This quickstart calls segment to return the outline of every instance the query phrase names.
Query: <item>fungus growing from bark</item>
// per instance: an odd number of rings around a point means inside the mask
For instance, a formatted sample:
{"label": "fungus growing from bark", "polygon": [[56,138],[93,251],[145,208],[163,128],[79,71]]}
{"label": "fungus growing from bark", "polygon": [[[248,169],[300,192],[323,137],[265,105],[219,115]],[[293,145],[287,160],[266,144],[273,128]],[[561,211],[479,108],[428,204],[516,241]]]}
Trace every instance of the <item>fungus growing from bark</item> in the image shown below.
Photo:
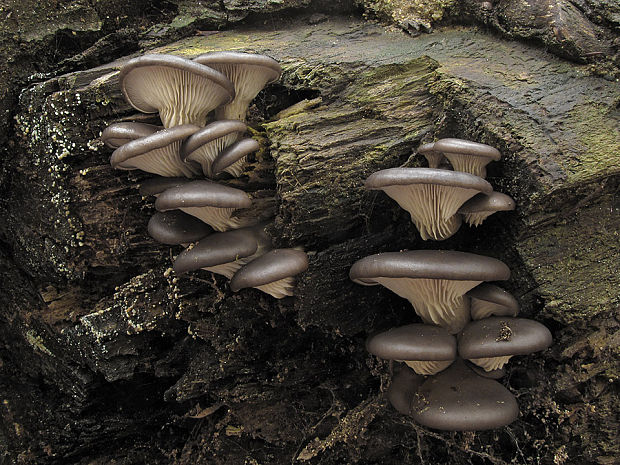
{"label": "fungus growing from bark", "polygon": [[386,397],[394,408],[399,412],[406,415],[410,415],[412,402],[416,392],[421,385],[425,380],[424,376],[416,374],[413,370],[406,366],[404,366],[393,376],[390,386],[386,392]]}
{"label": "fungus growing from bark", "polygon": [[231,281],[230,286],[233,291],[251,287],[256,288],[279,299],[294,294],[295,276],[308,269],[308,258],[305,252],[295,249],[274,249],[244,266],[236,272]]}
{"label": "fungus growing from bark", "polygon": [[479,226],[486,218],[499,211],[510,211],[515,209],[515,202],[510,196],[497,192],[492,192],[488,194],[479,194],[464,203],[458,211],[464,218],[467,223],[472,226]]}
{"label": "fungus growing from bark", "polygon": [[445,138],[439,140],[434,143],[433,150],[441,153],[450,161],[455,171],[470,173],[483,178],[486,178],[486,165],[492,161],[501,159],[501,153],[495,148],[488,145],[461,139],[451,138]]}
{"label": "fungus growing from bark", "polygon": [[430,428],[449,431],[471,431],[493,429],[505,426],[517,419],[519,410],[515,397],[502,385],[495,380],[479,376],[470,369],[466,367],[462,360],[457,360],[452,366],[440,373],[427,379],[419,388],[414,397],[412,404],[411,416],[419,423]]}
{"label": "fungus growing from bark", "polygon": [[458,348],[460,356],[469,360],[487,371],[495,370],[504,366],[512,356],[528,354],[545,349],[551,345],[552,339],[550,331],[542,324],[532,320],[507,317],[492,317],[472,322],[465,327],[463,331],[458,337]]}
{"label": "fungus growing from bark", "polygon": [[218,174],[223,171],[227,172],[236,177],[241,175],[246,165],[247,155],[258,150],[260,146],[258,142],[250,138],[245,138],[232,145],[219,154],[212,166],[213,174]]}
{"label": "fungus growing from bark", "polygon": [[101,139],[107,147],[115,149],[123,145],[128,142],[148,136],[164,128],[163,127],[150,124],[134,122],[113,123],[102,131]]}
{"label": "fungus growing from bark", "polygon": [[149,196],[151,195],[156,197],[166,190],[173,187],[177,187],[192,181],[190,179],[178,177],[164,177],[159,176],[143,181],[140,185],[139,191],[142,196]]}
{"label": "fungus growing from bark", "polygon": [[267,252],[271,247],[271,241],[261,226],[254,228],[246,228],[212,234],[182,252],[176,259],[173,265],[175,272],[179,274],[202,269],[225,276],[229,279],[244,265]]}
{"label": "fungus growing from bark", "polygon": [[203,172],[206,176],[210,177],[214,174],[212,170],[212,164],[219,154],[236,141],[240,135],[247,131],[247,126],[242,121],[226,120],[216,121],[197,131],[186,140],[181,147],[181,155],[184,160],[190,160],[200,164]]}
{"label": "fungus growing from bark", "polygon": [[367,351],[381,358],[388,360],[402,361],[414,370],[418,375],[433,375],[447,368],[455,359],[457,355],[456,338],[440,327],[420,324],[410,324],[373,335],[366,342]]}
{"label": "fungus growing from bark", "polygon": [[223,231],[248,226],[244,221],[232,216],[233,212],[237,209],[249,208],[252,203],[248,195],[241,190],[204,180],[198,180],[167,189],[159,195],[155,203],[155,208],[160,211],[181,210],[200,219],[218,231]]}
{"label": "fungus growing from bark", "polygon": [[471,301],[471,316],[473,320],[480,320],[492,316],[508,316],[515,317],[519,312],[519,305],[515,298],[509,293],[498,286],[486,283],[483,283],[468,292],[467,295]]}
{"label": "fungus growing from bark", "polygon": [[434,143],[426,143],[418,148],[418,153],[422,154],[426,158],[428,162],[429,168],[439,168],[441,162],[444,157],[442,153],[434,150]]}
{"label": "fungus growing from bark", "polygon": [[180,147],[183,140],[198,130],[198,126],[188,124],[161,130],[148,136],[128,142],[115,150],[112,155],[110,161],[113,168],[128,170],[139,169],[146,172],[168,177],[176,177],[181,176],[192,177],[200,172],[197,166],[183,162],[180,156]]}
{"label": "fungus growing from bark", "polygon": [[410,302],[417,313],[425,323],[440,325],[452,334],[459,332],[470,319],[470,305],[465,293],[484,281],[505,280],[510,277],[510,271],[506,265],[497,259],[463,252],[449,251],[418,250],[418,251],[389,252],[372,255],[359,260],[350,268],[350,278],[355,282],[366,285],[381,284]]}
{"label": "fungus growing from bark", "polygon": [[127,101],[136,109],[145,113],[158,113],[165,128],[186,124],[205,125],[207,114],[218,106],[232,101],[235,95],[233,83],[219,71],[190,60],[171,55],[145,55],[129,60],[122,68],[119,75],[120,87]]}
{"label": "fungus growing from bark", "polygon": [[147,229],[150,236],[158,242],[169,245],[185,245],[199,240],[209,235],[212,231],[208,225],[198,219],[179,210],[174,210],[166,212],[156,212],[149,221]]}
{"label": "fungus growing from bark", "polygon": [[475,195],[481,192],[492,192],[492,186],[485,180],[472,174],[432,168],[392,168],[373,173],[365,182],[365,187],[369,189],[379,189],[384,191],[397,202],[404,209],[408,211],[423,240],[433,239],[442,240],[450,237],[459,229],[462,220],[460,215],[456,214],[461,205]]}
{"label": "fungus growing from bark", "polygon": [[233,101],[215,110],[216,119],[232,119],[245,121],[249,105],[259,92],[268,84],[278,79],[282,72],[281,67],[278,62],[271,58],[263,55],[247,53],[225,51],[207,53],[194,58],[195,62],[208,66],[219,71],[228,77],[233,83],[236,94]]}

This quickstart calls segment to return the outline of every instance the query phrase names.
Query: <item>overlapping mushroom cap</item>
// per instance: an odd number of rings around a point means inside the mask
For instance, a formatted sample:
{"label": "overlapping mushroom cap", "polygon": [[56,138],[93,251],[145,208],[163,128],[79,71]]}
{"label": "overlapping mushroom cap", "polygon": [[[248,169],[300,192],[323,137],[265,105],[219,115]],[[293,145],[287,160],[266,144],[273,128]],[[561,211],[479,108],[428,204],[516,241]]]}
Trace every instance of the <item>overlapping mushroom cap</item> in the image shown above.
{"label": "overlapping mushroom cap", "polygon": [[187,124],[158,131],[150,135],[129,142],[116,149],[112,155],[110,161],[113,168],[129,170],[138,169],[146,172],[168,177],[176,177],[181,176],[192,177],[199,172],[196,166],[183,162],[180,156],[180,149],[182,141],[198,130],[198,126]]}
{"label": "overlapping mushroom cap", "polygon": [[259,144],[256,140],[249,138],[245,138],[232,145],[222,152],[214,161],[212,166],[213,170],[213,174],[218,174],[223,171],[227,172],[236,177],[240,176],[244,169],[246,164],[247,156],[260,148]]}
{"label": "overlapping mushroom cap", "polygon": [[509,316],[513,317],[517,315],[519,311],[519,305],[516,299],[509,293],[500,287],[487,283],[483,283],[468,292],[467,295],[470,299],[471,303],[471,316],[473,320],[480,320],[492,316]]}
{"label": "overlapping mushroom cap", "polygon": [[149,221],[147,229],[150,236],[157,241],[161,243],[171,245],[188,244],[199,240],[207,236],[211,233],[211,228],[206,224],[198,219],[179,210],[174,210],[167,212],[156,212]]}
{"label": "overlapping mushroom cap", "polygon": [[135,122],[123,122],[112,124],[104,129],[102,133],[101,138],[105,145],[111,148],[115,149],[123,145],[128,142],[150,135],[164,128],[150,124]]}
{"label": "overlapping mushroom cap", "polygon": [[142,196],[157,196],[166,190],[173,187],[177,187],[187,183],[192,182],[191,180],[183,177],[165,177],[157,176],[143,181],[140,185],[139,191]]}
{"label": "overlapping mushroom cap", "polygon": [[458,212],[463,215],[466,222],[472,226],[479,226],[486,218],[499,211],[510,211],[515,209],[515,201],[509,196],[495,191],[488,194],[479,194],[467,201],[459,208]]}
{"label": "overlapping mushroom cap", "polygon": [[514,355],[523,355],[542,350],[550,346],[552,342],[551,332],[542,324],[532,320],[507,317],[491,317],[469,323],[458,337],[458,349],[460,355],[488,371],[500,368]]}
{"label": "overlapping mushroom cap", "polygon": [[508,425],[518,418],[519,410],[515,397],[502,385],[495,380],[479,376],[470,369],[466,367],[462,360],[458,361],[442,372],[428,379],[419,387],[412,402],[411,415],[418,423],[431,428],[449,431],[471,431],[493,429]]}
{"label": "overlapping mushroom cap", "polygon": [[367,339],[366,348],[369,352],[381,358],[389,360],[402,361],[412,368],[417,374],[426,375],[436,374],[449,366],[455,359],[457,355],[456,338],[440,327],[420,324],[410,324],[373,335]]}
{"label": "overlapping mushroom cap", "polygon": [[435,142],[432,150],[441,153],[449,160],[455,170],[457,171],[470,173],[483,178],[486,176],[486,165],[492,161],[501,159],[501,153],[496,149],[488,145],[461,139],[451,138],[444,138]]}
{"label": "overlapping mushroom cap", "polygon": [[442,240],[452,236],[459,228],[461,224],[461,217],[456,214],[462,204],[475,195],[481,192],[492,192],[492,186],[485,180],[472,174],[432,168],[392,168],[373,173],[365,182],[365,187],[369,189],[379,189],[384,191],[397,202],[404,209],[408,211],[423,240],[433,239]]}
{"label": "overlapping mushroom cap", "polygon": [[248,195],[241,190],[204,180],[197,180],[175,187],[170,188],[159,194],[155,204],[156,210],[165,211],[179,209],[200,219],[218,231],[224,231],[250,225],[242,223],[241,219],[231,216],[236,209],[250,208],[252,202]]}
{"label": "overlapping mushroom cap", "polygon": [[172,55],[144,55],[128,61],[122,68],[119,75],[119,82],[124,96],[133,107],[144,113],[159,113],[162,123],[166,128],[184,124],[195,124],[203,127],[208,113],[220,105],[231,102],[235,95],[234,84],[220,72],[196,62]]}
{"label": "overlapping mushroom cap", "polygon": [[233,119],[245,121],[248,108],[250,103],[265,86],[265,85],[278,79],[282,72],[280,65],[272,58],[262,55],[247,53],[225,51],[206,53],[193,59],[198,63],[206,65],[219,71],[228,77],[234,84],[236,95],[233,101],[216,110],[216,118],[221,119]]}
{"label": "overlapping mushroom cap", "polygon": [[510,271],[506,265],[497,259],[463,252],[450,251],[419,250],[415,251],[389,252],[372,255],[359,260],[350,268],[350,278],[355,282],[367,285],[378,283],[410,301],[416,312],[425,323],[440,325],[453,334],[459,332],[470,319],[469,300],[464,294],[484,281],[507,280],[510,276]]}
{"label": "overlapping mushroom cap", "polygon": [[282,298],[286,296],[292,296],[295,283],[295,276],[308,269],[308,258],[305,252],[295,249],[275,249],[254,260],[240,269],[232,278],[230,286],[233,291],[251,287],[256,288],[277,298]]}
{"label": "overlapping mushroom cap", "polygon": [[428,162],[429,168],[439,168],[442,160],[444,158],[442,153],[434,150],[434,143],[426,143],[419,147],[417,151],[421,154],[426,158]]}
{"label": "overlapping mushroom cap", "polygon": [[424,376],[416,374],[413,370],[404,365],[393,377],[390,386],[386,392],[386,397],[395,409],[402,414],[411,415],[411,404],[418,389],[425,379]]}
{"label": "overlapping mushroom cap", "polygon": [[247,131],[247,126],[242,121],[228,120],[220,120],[209,124],[205,127],[197,131],[184,142],[181,148],[181,155],[184,160],[190,160],[200,164],[203,172],[206,176],[210,177],[214,174],[212,170],[212,164],[219,154],[236,141],[240,135]]}

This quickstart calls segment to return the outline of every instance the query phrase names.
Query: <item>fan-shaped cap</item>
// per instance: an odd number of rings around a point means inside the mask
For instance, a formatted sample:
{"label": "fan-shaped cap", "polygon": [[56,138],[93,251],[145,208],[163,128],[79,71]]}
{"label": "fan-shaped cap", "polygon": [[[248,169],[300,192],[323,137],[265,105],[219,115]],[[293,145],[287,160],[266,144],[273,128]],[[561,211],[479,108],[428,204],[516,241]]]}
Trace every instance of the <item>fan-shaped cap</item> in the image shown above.
{"label": "fan-shaped cap", "polygon": [[472,319],[477,320],[488,317],[492,315],[497,316],[508,316],[515,317],[519,312],[519,305],[516,299],[509,293],[503,289],[495,285],[486,283],[483,283],[466,293],[472,300]]}
{"label": "fan-shaped cap", "polygon": [[197,241],[209,235],[212,231],[210,227],[203,222],[192,216],[178,210],[166,212],[156,212],[149,221],[147,229],[150,236],[157,241],[164,244],[172,245],[185,244]]}
{"label": "fan-shaped cap", "polygon": [[181,154],[184,159],[204,145],[215,140],[231,134],[236,136],[247,131],[247,125],[241,121],[235,120],[219,120],[211,123],[196,132],[185,141],[181,149]]}
{"label": "fan-shaped cap", "polygon": [[469,323],[458,337],[458,349],[461,357],[468,359],[486,358],[528,354],[545,349],[552,344],[552,337],[550,331],[541,323],[528,319],[504,317],[491,317]]}
{"label": "fan-shaped cap", "polygon": [[515,397],[502,385],[495,380],[481,377],[465,366],[461,359],[442,372],[426,380],[419,388],[413,400],[411,415],[418,423],[431,428],[449,431],[473,431],[499,428],[509,424],[518,418],[519,410]]}
{"label": "fan-shaped cap", "polygon": [[[270,83],[278,79],[282,73],[282,69],[279,63],[272,58],[264,55],[250,53],[227,51],[211,52],[200,55],[193,60],[207,66],[217,68],[217,66],[228,66],[232,65],[241,66],[248,66],[262,68],[261,72],[265,77],[265,84]],[[232,81],[236,83],[232,77],[228,76]]]}
{"label": "fan-shaped cap", "polygon": [[433,150],[447,154],[460,154],[488,158],[496,161],[501,158],[501,153],[495,148],[491,146],[466,140],[454,138],[445,138],[439,140],[434,143]]}
{"label": "fan-shaped cap", "polygon": [[163,211],[191,207],[198,207],[209,206],[221,208],[247,208],[251,206],[251,201],[247,194],[241,190],[204,180],[198,180],[189,182],[179,186],[170,188],[160,194],[155,203],[156,210]]}
{"label": "fan-shaped cap", "polygon": [[421,324],[410,324],[373,335],[366,340],[366,348],[369,352],[383,359],[403,361],[443,361],[454,360],[457,354],[456,343],[456,338],[441,327]]}
{"label": "fan-shaped cap", "polygon": [[459,210],[459,213],[466,214],[484,212],[493,213],[499,211],[509,211],[515,209],[515,201],[509,196],[502,193],[493,191],[493,192],[486,194],[478,194],[463,204]]}
{"label": "fan-shaped cap", "polygon": [[192,181],[186,178],[176,177],[167,177],[157,176],[143,181],[140,185],[139,190],[140,194],[144,196],[148,196],[150,195],[157,196],[164,191],[173,187],[177,187]]}
{"label": "fan-shaped cap", "polygon": [[191,123],[203,125],[208,112],[219,106],[232,100],[235,94],[234,86],[230,80],[220,72],[196,62],[172,55],[144,55],[128,61],[122,68],[119,75],[119,81],[122,92],[129,103],[138,110],[145,113],[159,112],[164,126],[169,127],[181,124]]}
{"label": "fan-shaped cap", "polygon": [[386,393],[386,397],[395,409],[402,414],[407,415],[411,415],[411,404],[414,398],[416,392],[425,379],[424,376],[416,374],[414,371],[406,366],[403,366],[399,372],[395,374],[389,387]]}
{"label": "fan-shaped cap", "polygon": [[[251,138],[245,138],[232,145],[219,154],[213,163],[212,168],[213,173],[217,174],[223,171],[228,171],[230,172],[232,167],[251,153],[257,151],[260,147],[258,142]],[[236,176],[240,175],[243,168],[241,165],[237,170],[232,170],[231,174]]]}
{"label": "fan-shaped cap", "polygon": [[490,192],[493,190],[491,185],[483,179],[477,176],[468,173],[429,168],[391,168],[376,172],[369,176],[365,182],[365,187],[369,189],[382,189],[389,186],[405,186],[413,184],[429,184],[476,190],[480,192]]}
{"label": "fan-shaped cap", "polygon": [[430,168],[438,168],[440,165],[443,158],[443,153],[439,152],[434,149],[434,142],[430,143],[427,143],[419,147],[417,151],[424,156],[427,160]]}
{"label": "fan-shaped cap", "polygon": [[150,124],[135,122],[122,122],[118,123],[114,123],[104,129],[102,133],[101,138],[105,145],[115,149],[123,145],[128,142],[150,135],[164,128],[163,127]]}
{"label": "fan-shaped cap", "polygon": [[301,273],[308,268],[308,258],[305,252],[295,249],[274,249],[241,268],[233,277],[230,284],[231,289],[236,292],[241,289],[266,285]]}

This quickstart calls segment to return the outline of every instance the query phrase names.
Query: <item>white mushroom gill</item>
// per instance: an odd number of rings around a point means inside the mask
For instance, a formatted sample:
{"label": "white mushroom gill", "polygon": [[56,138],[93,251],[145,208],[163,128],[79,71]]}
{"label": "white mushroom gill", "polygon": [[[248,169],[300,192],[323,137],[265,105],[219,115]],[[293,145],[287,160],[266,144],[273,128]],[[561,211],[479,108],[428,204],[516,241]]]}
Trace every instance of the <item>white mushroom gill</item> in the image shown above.
{"label": "white mushroom gill", "polygon": [[295,277],[287,277],[264,285],[256,286],[255,287],[260,290],[278,299],[294,295]]}
{"label": "white mushroom gill", "polygon": [[228,104],[222,106],[216,110],[215,114],[217,119],[228,119],[245,121],[248,109],[251,102],[273,76],[274,72],[272,69],[261,66],[242,64],[230,64],[214,63],[208,65],[224,74],[233,82],[236,94],[234,100]]}
{"label": "white mushroom gill", "polygon": [[455,171],[467,172],[473,174],[482,178],[486,178],[486,165],[492,161],[493,158],[470,155],[454,153],[444,153],[445,156],[450,162]]}
{"label": "white mushroom gill", "polygon": [[481,212],[469,213],[462,213],[463,217],[468,225],[477,227],[483,223],[485,219],[492,215],[496,211],[479,211]]}
{"label": "white mushroom gill", "polygon": [[250,224],[246,224],[238,218],[230,216],[237,209],[233,208],[222,208],[207,206],[201,207],[184,207],[179,209],[198,218],[212,227],[217,231],[222,232],[247,226]]}
{"label": "white mushroom gill", "polygon": [[213,176],[212,167],[213,162],[221,152],[232,144],[237,140],[238,133],[234,132],[213,140],[203,145],[186,157],[187,160],[191,160],[200,164],[204,175],[211,177]]}
{"label": "white mushroom gill", "polygon": [[433,375],[442,371],[448,367],[453,363],[453,360],[449,360],[447,361],[405,361],[406,365],[413,369],[417,374],[424,375]]}
{"label": "white mushroom gill", "polygon": [[402,207],[409,212],[412,220],[418,229],[423,240],[433,239],[442,240],[451,237],[459,228],[461,224],[461,216],[456,214],[461,205],[479,192],[479,190],[431,184],[413,184],[405,186],[389,186],[381,188]]}
{"label": "white mushroom gill", "polygon": [[471,362],[481,367],[486,371],[491,371],[495,370],[500,369],[507,363],[512,356],[510,355],[508,356],[491,357],[483,358],[475,358],[469,359]]}
{"label": "white mushroom gill", "polygon": [[182,161],[179,150],[181,145],[181,141],[176,141],[168,145],[128,159],[117,166],[117,168],[124,169],[138,169],[150,173],[166,177],[183,177],[191,178],[198,174],[198,170],[193,166]]}
{"label": "white mushroom gill", "polygon": [[243,258],[240,258],[234,261],[214,266],[208,267],[203,267],[203,269],[208,271],[222,275],[229,279],[244,265],[248,263],[253,258],[247,257]]}
{"label": "white mushroom gill", "polygon": [[244,157],[238,160],[228,167],[223,170],[235,177],[239,177],[243,172],[246,166],[247,162],[247,156],[244,156]]}
{"label": "white mushroom gill", "polygon": [[471,316],[473,320],[480,320],[495,315],[497,310],[500,305],[498,304],[480,299],[472,298],[471,299],[471,306],[470,310]]}
{"label": "white mushroom gill", "polygon": [[480,281],[461,281],[441,279],[411,278],[387,278],[379,277],[374,280],[409,301],[413,306],[416,312],[426,324],[435,324],[441,326],[452,334],[459,332],[470,320],[470,299],[463,295],[482,282]]}
{"label": "white mushroom gill", "polygon": [[443,154],[442,153],[429,151],[429,152],[423,154],[423,156],[427,159],[429,168],[435,168],[433,169],[439,168],[440,165],[443,158]]}

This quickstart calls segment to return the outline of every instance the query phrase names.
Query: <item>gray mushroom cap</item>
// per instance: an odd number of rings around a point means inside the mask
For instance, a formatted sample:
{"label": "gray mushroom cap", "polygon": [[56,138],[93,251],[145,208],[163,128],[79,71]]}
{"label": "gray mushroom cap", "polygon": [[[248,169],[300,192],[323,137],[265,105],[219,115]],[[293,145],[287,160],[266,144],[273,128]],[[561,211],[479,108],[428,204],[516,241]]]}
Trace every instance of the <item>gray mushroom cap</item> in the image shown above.
{"label": "gray mushroom cap", "polygon": [[439,168],[442,160],[444,158],[442,153],[435,150],[434,147],[434,142],[432,143],[428,143],[424,144],[417,149],[418,153],[422,154],[427,160],[430,168]]}
{"label": "gray mushroom cap", "polygon": [[459,210],[459,213],[466,214],[473,213],[486,212],[509,211],[515,209],[515,201],[509,196],[502,193],[493,191],[493,192],[486,194],[478,194],[463,204]]}
{"label": "gray mushroom cap", "polygon": [[410,361],[442,361],[455,360],[457,353],[456,338],[441,327],[421,324],[410,324],[373,335],[367,339],[366,344],[367,351],[379,357],[387,360]]}
{"label": "gray mushroom cap", "polygon": [[518,405],[515,398],[503,385],[492,379],[481,377],[465,366],[462,360],[458,360],[442,372],[429,378],[420,386],[415,395],[412,404],[411,415],[418,423],[431,428],[448,431],[474,431],[500,428],[511,423],[517,419],[519,412]]}
{"label": "gray mushroom cap", "polygon": [[251,206],[251,201],[247,194],[241,190],[205,180],[195,180],[179,186],[170,188],[160,194],[155,204],[156,210],[163,211],[191,207],[196,207],[211,206],[221,208],[247,208]]}
{"label": "gray mushroom cap", "polygon": [[176,177],[168,177],[159,176],[147,179],[140,184],[139,191],[142,196],[157,196],[164,191],[170,188],[179,186],[192,181],[186,178]]}
{"label": "gray mushroom cap", "polygon": [[275,249],[254,260],[240,269],[233,277],[230,283],[230,287],[234,292],[245,288],[261,286],[300,274],[308,268],[308,258],[305,252],[295,249]]}
{"label": "gray mushroom cap", "polygon": [[195,62],[212,67],[215,65],[241,65],[261,67],[266,69],[268,78],[266,83],[272,82],[278,79],[282,72],[282,68],[278,62],[272,58],[265,55],[241,52],[227,51],[221,51],[219,52],[211,52],[200,55],[194,59]]}
{"label": "gray mushroom cap", "polygon": [[204,145],[215,140],[231,134],[236,136],[247,131],[247,125],[241,121],[235,120],[219,120],[211,123],[197,131],[184,142],[181,149],[181,154],[184,159]]}
{"label": "gray mushroom cap", "polygon": [[399,372],[395,374],[386,393],[386,397],[395,409],[402,414],[407,415],[411,415],[411,404],[416,392],[425,379],[425,377],[417,374],[407,366],[403,366]]}
{"label": "gray mushroom cap", "polygon": [[511,294],[500,287],[489,283],[483,283],[469,291],[466,295],[472,299],[472,318],[476,320],[493,315],[496,316],[508,316],[515,317],[519,312],[519,306],[518,302]]}
{"label": "gray mushroom cap", "polygon": [[466,140],[454,138],[444,138],[434,142],[433,150],[446,154],[461,154],[488,158],[496,161],[501,158],[501,153],[495,148],[491,146]]}
{"label": "gray mushroom cap", "polygon": [[479,177],[468,173],[451,171],[447,170],[430,168],[391,168],[376,172],[369,176],[365,182],[365,187],[369,189],[380,189],[390,186],[404,186],[414,184],[430,184],[469,189],[490,193],[493,189],[490,183]]}
{"label": "gray mushroom cap", "polygon": [[545,349],[552,344],[552,337],[550,331],[542,324],[533,320],[519,318],[501,317],[491,317],[469,323],[458,336],[458,348],[460,356],[467,359],[475,359],[528,354]]}
{"label": "gray mushroom cap", "polygon": [[145,123],[133,122],[121,122],[119,123],[114,123],[105,128],[102,133],[101,138],[105,145],[111,148],[115,149],[125,144],[126,143],[152,134],[164,128],[160,126]]}
{"label": "gray mushroom cap", "polygon": [[[260,146],[258,142],[251,138],[245,138],[232,145],[219,154],[213,163],[212,168],[213,173],[217,174],[223,171],[229,171],[232,167],[251,153],[257,151]],[[233,170],[232,174],[237,176],[241,174],[243,168],[241,165],[237,170]]]}
{"label": "gray mushroom cap", "polygon": [[213,230],[203,222],[192,216],[178,210],[174,210],[167,212],[156,212],[149,221],[147,229],[150,236],[157,241],[164,244],[172,245],[185,244],[197,241],[209,235]]}

